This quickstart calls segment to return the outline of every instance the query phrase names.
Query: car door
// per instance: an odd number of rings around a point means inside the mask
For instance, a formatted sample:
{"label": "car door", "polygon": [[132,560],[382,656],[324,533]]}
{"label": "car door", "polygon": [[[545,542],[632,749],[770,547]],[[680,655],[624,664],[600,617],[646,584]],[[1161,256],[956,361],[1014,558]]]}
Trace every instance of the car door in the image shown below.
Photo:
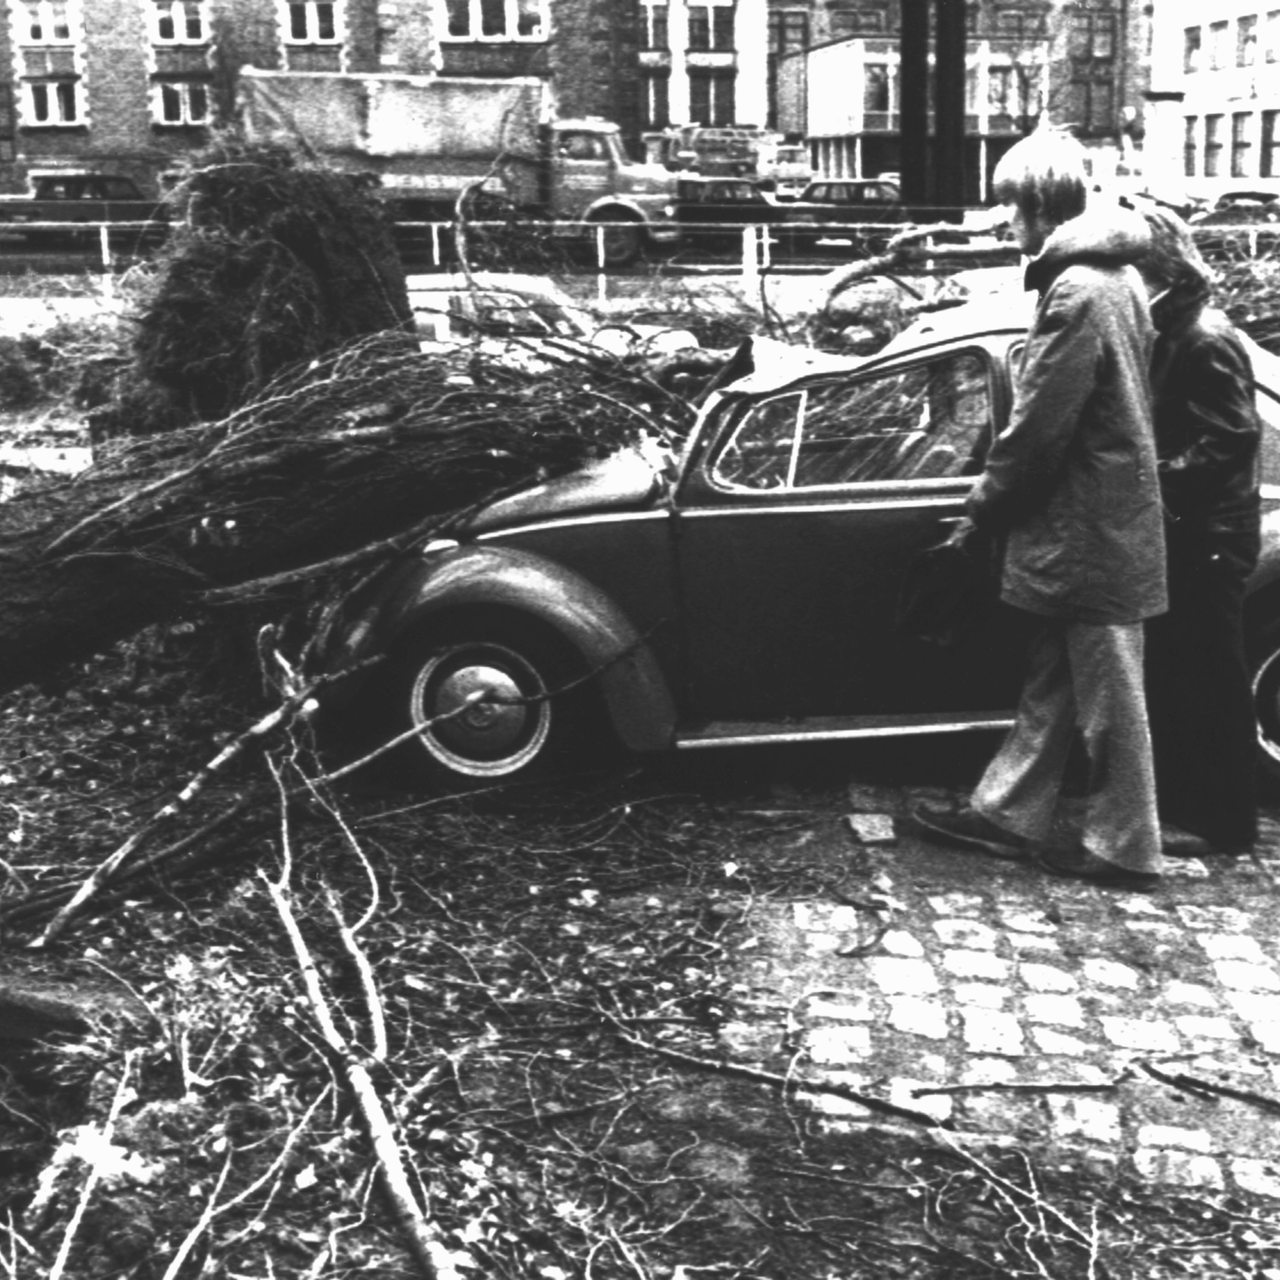
{"label": "car door", "polygon": [[684,702],[693,721],[825,716],[883,716],[1002,710],[1011,705],[1017,690],[1016,640],[1003,620],[993,618],[955,647],[943,648],[906,635],[896,621],[905,575],[920,554],[947,537],[1007,407],[1007,367],[982,347],[965,347],[864,372],[810,379],[788,389],[724,405],[716,441],[692,468],[678,496],[676,544],[685,628],[687,682]]}

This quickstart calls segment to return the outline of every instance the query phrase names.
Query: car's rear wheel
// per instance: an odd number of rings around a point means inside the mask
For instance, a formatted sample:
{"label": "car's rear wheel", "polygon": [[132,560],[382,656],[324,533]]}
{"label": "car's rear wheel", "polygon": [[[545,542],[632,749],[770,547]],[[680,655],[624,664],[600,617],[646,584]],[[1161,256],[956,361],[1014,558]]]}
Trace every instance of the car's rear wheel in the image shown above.
{"label": "car's rear wheel", "polygon": [[1275,622],[1261,631],[1250,647],[1253,703],[1258,749],[1258,760],[1262,771],[1275,785],[1280,785],[1280,622]]}
{"label": "car's rear wheel", "polygon": [[399,759],[428,780],[468,783],[542,776],[564,764],[586,736],[588,696],[578,684],[581,669],[558,638],[533,624],[478,619],[453,625],[426,641],[407,647],[394,661],[384,693],[392,710],[390,730],[397,735],[416,730]]}

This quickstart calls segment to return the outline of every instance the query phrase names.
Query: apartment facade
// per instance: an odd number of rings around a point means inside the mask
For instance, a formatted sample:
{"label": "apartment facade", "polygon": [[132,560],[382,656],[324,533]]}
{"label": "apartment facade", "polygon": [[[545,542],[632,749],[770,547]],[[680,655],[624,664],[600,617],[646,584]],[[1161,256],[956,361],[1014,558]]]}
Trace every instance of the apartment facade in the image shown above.
{"label": "apartment facade", "polygon": [[[1147,8],[1130,0],[970,0],[967,9],[965,158],[972,200],[985,200],[991,171],[1001,155],[1043,117],[1071,129],[1090,148],[1095,170],[1106,175],[1136,167],[1143,122],[1150,24]],[[898,51],[902,17],[899,0],[848,0],[811,13],[811,46],[804,52],[781,45],[770,82],[775,94],[777,128],[808,138],[816,169],[829,176],[869,176],[900,169],[899,135],[901,91]]]}
{"label": "apartment facade", "polygon": [[1212,199],[1228,190],[1280,190],[1280,5],[1234,0],[1161,0],[1156,12],[1149,97],[1148,174],[1154,190]]}

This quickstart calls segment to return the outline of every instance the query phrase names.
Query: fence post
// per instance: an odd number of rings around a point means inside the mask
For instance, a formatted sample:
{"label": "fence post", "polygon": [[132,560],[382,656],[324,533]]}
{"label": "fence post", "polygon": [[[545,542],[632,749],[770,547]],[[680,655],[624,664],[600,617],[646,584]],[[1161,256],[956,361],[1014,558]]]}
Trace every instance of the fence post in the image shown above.
{"label": "fence post", "polygon": [[438,267],[442,264],[442,260],[440,236],[440,224],[432,222],[429,227],[430,233],[432,253],[432,265]]}
{"label": "fence post", "polygon": [[597,223],[595,227],[595,238],[597,265],[597,302],[604,302],[607,298],[606,253],[606,247],[605,240],[606,230],[603,224]]}
{"label": "fence post", "polygon": [[99,244],[104,280],[102,291],[104,297],[114,298],[114,279],[108,227],[105,222],[99,225]]}
{"label": "fence post", "polygon": [[758,287],[759,279],[759,254],[757,236],[757,229],[753,224],[742,228],[742,271],[744,288],[754,289]]}

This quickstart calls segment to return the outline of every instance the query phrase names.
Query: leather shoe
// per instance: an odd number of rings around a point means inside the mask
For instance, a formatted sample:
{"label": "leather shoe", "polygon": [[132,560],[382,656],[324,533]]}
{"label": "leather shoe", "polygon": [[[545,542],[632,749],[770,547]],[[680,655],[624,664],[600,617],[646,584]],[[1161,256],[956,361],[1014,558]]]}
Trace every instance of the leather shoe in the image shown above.
{"label": "leather shoe", "polygon": [[955,810],[920,804],[912,813],[913,820],[927,839],[973,851],[980,851],[1005,860],[1020,861],[1029,858],[1031,844],[1027,839],[1002,828],[968,805]]}
{"label": "leather shoe", "polygon": [[1137,871],[1120,866],[1096,855],[1081,846],[1073,848],[1048,848],[1040,851],[1038,862],[1042,869],[1055,876],[1081,880],[1103,887],[1139,892],[1150,892],[1161,883],[1161,875],[1156,872]]}
{"label": "leather shoe", "polygon": [[1165,855],[1175,857],[1201,857],[1213,852],[1210,842],[1202,837],[1178,827],[1162,823],[1160,829],[1162,851]]}
{"label": "leather shoe", "polygon": [[1249,847],[1223,846],[1216,845],[1206,838],[1171,824],[1162,823],[1160,828],[1162,851],[1167,856],[1174,857],[1239,856],[1249,852]]}

